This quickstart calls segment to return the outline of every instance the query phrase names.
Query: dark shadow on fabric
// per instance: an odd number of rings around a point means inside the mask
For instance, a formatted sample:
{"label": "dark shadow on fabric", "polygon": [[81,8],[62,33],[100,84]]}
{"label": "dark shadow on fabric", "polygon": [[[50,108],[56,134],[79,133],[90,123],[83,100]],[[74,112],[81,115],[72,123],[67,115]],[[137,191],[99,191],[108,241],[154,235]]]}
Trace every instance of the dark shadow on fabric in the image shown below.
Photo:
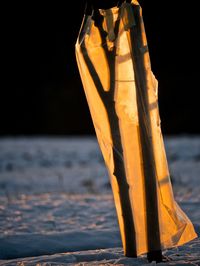
{"label": "dark shadow on fabric", "polygon": [[149,104],[147,92],[148,92],[148,88],[146,76],[146,72],[144,62],[144,54],[140,48],[144,46],[141,38],[142,34],[141,23],[140,10],[140,6],[131,4],[132,8],[135,19],[136,25],[130,28],[131,44],[132,58],[135,76],[138,113],[140,134],[140,138],[142,154],[143,162],[144,180],[146,203],[146,210],[147,238],[147,243],[149,252],[161,249],[160,237],[159,222],[158,210],[157,187],[157,177],[153,147],[152,138],[152,132],[150,114],[148,108]]}
{"label": "dark shadow on fabric", "polygon": [[[118,183],[122,213],[124,224],[125,235],[126,249],[126,256],[133,257],[137,257],[136,241],[135,234],[135,227],[134,223],[133,216],[129,194],[129,186],[126,179],[125,167],[124,166],[123,150],[121,141],[121,137],[119,125],[119,120],[116,112],[114,99],[115,83],[115,65],[116,47],[114,47],[112,51],[109,51],[107,46],[105,45],[102,47],[104,50],[109,68],[110,74],[110,86],[109,91],[104,91],[102,84],[96,70],[89,57],[84,42],[81,44],[81,49],[84,59],[99,95],[105,107],[107,114],[110,126],[111,135],[113,144],[114,174]],[[101,17],[99,17],[96,24],[95,24],[98,28],[102,41],[102,43],[106,43],[106,38],[107,34],[102,27],[102,23],[100,23]],[[120,20],[119,19],[116,22],[115,29],[116,37],[119,29],[119,24]],[[95,13],[95,16],[100,16],[100,14]]]}

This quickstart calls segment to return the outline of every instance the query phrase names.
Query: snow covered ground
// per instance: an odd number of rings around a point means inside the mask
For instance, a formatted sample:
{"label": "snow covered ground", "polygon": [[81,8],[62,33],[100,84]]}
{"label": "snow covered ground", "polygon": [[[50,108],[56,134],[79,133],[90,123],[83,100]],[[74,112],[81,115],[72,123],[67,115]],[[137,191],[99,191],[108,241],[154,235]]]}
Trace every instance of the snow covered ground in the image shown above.
{"label": "snow covered ground", "polygon": [[[68,137],[64,138],[36,137],[32,138],[22,137],[18,138],[0,138],[0,265],[44,265],[131,265],[148,265],[145,254],[136,259],[124,257],[122,247],[111,189],[106,169],[95,137]],[[175,197],[194,224],[198,235],[200,234],[200,136],[164,137]],[[173,260],[158,265],[200,265],[200,237],[183,246],[164,251],[165,255]]]}

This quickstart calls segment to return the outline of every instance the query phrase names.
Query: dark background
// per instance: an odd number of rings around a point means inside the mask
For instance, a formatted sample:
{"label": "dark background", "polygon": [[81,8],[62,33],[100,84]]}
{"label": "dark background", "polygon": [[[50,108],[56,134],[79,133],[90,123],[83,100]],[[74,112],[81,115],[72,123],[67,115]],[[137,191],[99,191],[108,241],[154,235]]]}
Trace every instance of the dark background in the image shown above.
{"label": "dark background", "polygon": [[[84,0],[61,3],[57,2],[50,3],[24,2],[9,4],[2,12],[5,16],[3,22],[2,45],[3,66],[0,105],[1,110],[0,135],[69,135],[94,134],[94,130],[75,59],[75,44],[84,13]],[[197,3],[188,4],[182,1],[168,2],[170,1],[139,1],[143,9],[143,14],[153,71],[159,82],[159,106],[163,134],[200,134],[199,119],[199,101],[198,90],[199,68],[197,59],[199,51],[198,42],[198,13]]]}

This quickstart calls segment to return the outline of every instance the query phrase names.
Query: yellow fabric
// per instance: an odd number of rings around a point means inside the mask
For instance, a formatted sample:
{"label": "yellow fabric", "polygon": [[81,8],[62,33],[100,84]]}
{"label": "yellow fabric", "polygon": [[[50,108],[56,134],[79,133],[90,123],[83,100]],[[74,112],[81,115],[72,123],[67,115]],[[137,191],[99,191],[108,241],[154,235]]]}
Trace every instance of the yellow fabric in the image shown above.
{"label": "yellow fabric", "polygon": [[[130,4],[125,3],[119,7],[114,7],[107,10],[99,10],[102,20],[100,25],[95,26],[92,16],[84,16],[83,23],[76,44],[76,57],[85,93],[99,145],[101,150],[109,173],[124,251],[125,255],[130,256],[142,254],[152,250],[163,249],[181,245],[197,237],[191,222],[175,201],[171,184],[169,171],[161,129],[158,102],[158,83],[151,70],[150,60],[144,26],[142,19],[141,8],[136,0]],[[140,92],[137,86],[137,82],[136,70],[138,62],[134,55],[134,42],[137,46],[138,41],[141,61],[144,65],[145,77],[144,93],[146,100],[138,96]],[[152,231],[148,224],[156,213],[147,211],[148,200],[155,203],[155,212],[157,209],[159,232]],[[155,174],[155,180],[148,180],[153,174],[145,176],[145,165],[144,160],[149,161],[145,157],[145,150],[149,151],[151,164],[149,169]],[[149,190],[154,181],[156,194],[151,198],[147,192],[149,183]],[[138,34],[138,39],[133,40],[131,33],[135,26],[138,30],[133,34]],[[160,242],[149,239],[158,233]],[[129,222],[125,221],[130,214],[129,208],[132,216]],[[134,230],[131,230],[131,220],[134,225]],[[135,245],[135,251],[130,249]],[[117,24],[119,28],[116,33]],[[132,243],[134,238],[136,244]],[[134,233],[134,237],[129,235]]]}

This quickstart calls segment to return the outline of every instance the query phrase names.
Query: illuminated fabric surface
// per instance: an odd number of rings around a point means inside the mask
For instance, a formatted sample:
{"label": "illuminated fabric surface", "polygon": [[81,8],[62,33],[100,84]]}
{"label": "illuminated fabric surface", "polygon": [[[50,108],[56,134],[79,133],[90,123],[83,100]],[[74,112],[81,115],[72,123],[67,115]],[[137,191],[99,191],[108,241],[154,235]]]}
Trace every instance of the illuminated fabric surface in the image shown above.
{"label": "illuminated fabric surface", "polygon": [[124,3],[120,6],[104,10],[100,9],[98,24],[94,22],[93,16],[84,15],[83,21],[76,45],[76,57],[85,93],[99,145],[103,155],[110,178],[124,251],[126,256],[136,256],[150,251],[168,248],[181,245],[195,238],[196,234],[191,222],[175,201],[172,188],[161,128],[158,103],[158,83],[152,72],[149,55],[141,8],[137,1],[130,3]]}

